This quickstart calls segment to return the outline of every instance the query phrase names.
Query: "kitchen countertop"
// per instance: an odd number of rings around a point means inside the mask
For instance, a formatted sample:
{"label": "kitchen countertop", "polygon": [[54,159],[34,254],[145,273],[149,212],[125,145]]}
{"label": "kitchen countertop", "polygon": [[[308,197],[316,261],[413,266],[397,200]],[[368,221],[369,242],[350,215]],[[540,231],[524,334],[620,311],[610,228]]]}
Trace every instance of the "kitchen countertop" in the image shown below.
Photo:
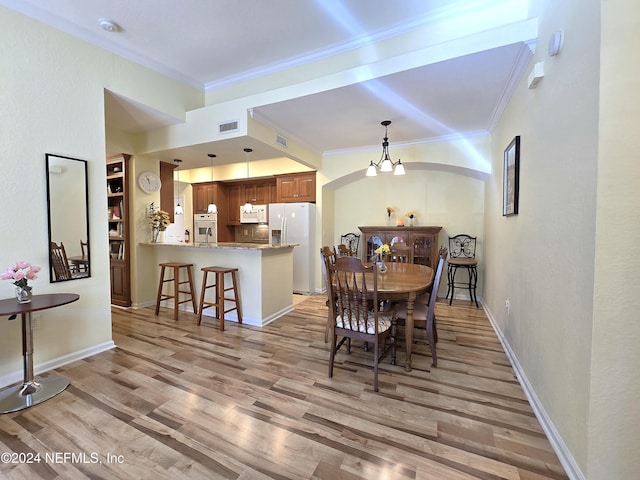
{"label": "kitchen countertop", "polygon": [[141,245],[160,246],[169,246],[193,248],[229,249],[240,250],[266,250],[277,249],[290,248],[300,245],[296,243],[275,244],[273,245],[262,243],[249,243],[227,242],[196,243],[170,242],[159,243],[147,242],[142,242]]}

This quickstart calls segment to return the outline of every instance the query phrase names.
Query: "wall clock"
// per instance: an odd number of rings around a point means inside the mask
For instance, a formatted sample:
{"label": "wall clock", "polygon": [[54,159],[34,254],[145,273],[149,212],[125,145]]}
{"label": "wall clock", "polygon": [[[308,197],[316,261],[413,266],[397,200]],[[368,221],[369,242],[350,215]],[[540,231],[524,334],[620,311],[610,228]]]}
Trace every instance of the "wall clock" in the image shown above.
{"label": "wall clock", "polygon": [[161,187],[161,181],[160,177],[156,174],[152,172],[142,172],[138,178],[138,183],[140,187],[145,193],[150,194],[158,191]]}

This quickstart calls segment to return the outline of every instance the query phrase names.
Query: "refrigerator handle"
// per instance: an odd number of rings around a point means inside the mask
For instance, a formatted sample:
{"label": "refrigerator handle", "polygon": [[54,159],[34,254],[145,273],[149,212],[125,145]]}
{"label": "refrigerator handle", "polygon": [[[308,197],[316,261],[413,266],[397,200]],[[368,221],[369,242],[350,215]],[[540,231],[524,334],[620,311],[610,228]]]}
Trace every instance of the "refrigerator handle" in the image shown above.
{"label": "refrigerator handle", "polygon": [[282,232],[283,238],[282,243],[287,243],[288,241],[287,236],[288,238],[287,225],[287,218],[285,217],[284,216],[282,221],[283,225]]}

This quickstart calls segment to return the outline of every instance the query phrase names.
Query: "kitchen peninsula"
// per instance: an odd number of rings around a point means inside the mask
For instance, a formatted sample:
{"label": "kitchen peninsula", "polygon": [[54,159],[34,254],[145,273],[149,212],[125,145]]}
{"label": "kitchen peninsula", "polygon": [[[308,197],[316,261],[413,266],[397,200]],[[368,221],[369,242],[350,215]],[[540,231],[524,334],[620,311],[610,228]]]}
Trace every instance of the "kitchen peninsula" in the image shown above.
{"label": "kitchen peninsula", "polygon": [[[182,262],[194,264],[194,280],[198,304],[202,283],[202,275],[201,268],[214,265],[238,268],[239,294],[242,308],[243,324],[262,326],[293,310],[293,248],[298,244],[280,244],[276,245],[247,243],[226,243],[220,242],[195,244],[185,243],[141,243],[148,249],[153,249],[156,264],[164,262]],[[205,316],[213,316],[216,310],[210,308],[203,311],[203,324],[213,323],[217,324],[217,320],[207,320]],[[225,321],[238,321],[235,311],[225,315]],[[190,308],[190,303],[185,303],[182,308]],[[159,274],[159,270],[156,274],[156,285]],[[170,306],[169,302],[162,306]]]}

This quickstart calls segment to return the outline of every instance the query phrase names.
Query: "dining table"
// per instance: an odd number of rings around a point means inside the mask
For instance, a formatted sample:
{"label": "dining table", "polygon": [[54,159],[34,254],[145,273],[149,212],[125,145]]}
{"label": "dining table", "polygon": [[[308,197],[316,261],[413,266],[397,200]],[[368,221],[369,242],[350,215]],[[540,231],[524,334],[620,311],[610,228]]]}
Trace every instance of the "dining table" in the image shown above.
{"label": "dining table", "polygon": [[379,269],[377,274],[378,300],[401,301],[406,301],[407,312],[405,322],[406,361],[405,366],[406,371],[411,371],[411,361],[414,325],[414,302],[418,296],[430,291],[433,284],[435,273],[434,269],[425,265],[395,262],[386,262],[386,270],[383,274]]}
{"label": "dining table", "polygon": [[72,256],[67,258],[69,263],[72,268],[72,272],[88,272],[89,265],[89,261],[87,255],[83,255],[79,256]]}

